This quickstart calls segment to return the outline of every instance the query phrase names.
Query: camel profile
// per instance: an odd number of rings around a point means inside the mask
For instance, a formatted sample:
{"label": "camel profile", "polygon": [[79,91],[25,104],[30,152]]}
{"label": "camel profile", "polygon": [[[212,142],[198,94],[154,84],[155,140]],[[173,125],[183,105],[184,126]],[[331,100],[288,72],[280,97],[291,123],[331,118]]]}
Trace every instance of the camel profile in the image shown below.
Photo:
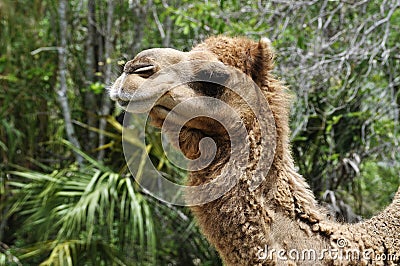
{"label": "camel profile", "polygon": [[[186,157],[195,159],[201,156],[200,142],[204,138],[211,138],[216,145],[215,155],[208,167],[190,172],[187,183],[192,187],[208,183],[226,173],[237,178],[233,186],[220,197],[206,203],[190,206],[200,228],[211,244],[215,246],[226,265],[400,265],[400,188],[389,206],[373,218],[354,224],[344,224],[330,220],[324,210],[318,204],[307,183],[295,170],[289,142],[289,110],[290,98],[284,85],[271,74],[274,55],[268,41],[264,39],[257,42],[244,38],[233,38],[218,36],[207,39],[188,52],[183,52],[168,48],[146,49],[126,64],[123,74],[115,82],[110,91],[111,98],[127,109],[129,101],[133,101],[133,111],[149,110],[153,125],[161,128],[168,115],[172,112],[176,123],[180,117],[188,114],[191,109],[183,108],[181,112],[172,109],[188,99],[205,96],[222,100],[238,113],[244,125],[249,151],[244,169],[235,166],[235,162],[230,161],[230,153],[233,149],[232,138],[221,123],[209,117],[202,116],[186,122],[179,133],[179,147]],[[229,72],[219,71],[220,64],[234,68],[253,81],[260,89],[263,97],[252,95],[254,87],[246,85],[251,83],[237,83],[247,87],[236,88],[244,92],[252,102],[247,104],[262,108],[268,105],[276,132],[276,137],[273,151],[261,146],[262,136],[260,129],[260,120],[247,107],[237,94],[222,85],[230,80]],[[184,78],[191,75],[208,76],[217,76],[222,84],[214,84],[210,82],[192,82],[168,88],[168,79],[153,79],[153,86],[144,93],[134,93],[149,79],[164,69],[181,63],[194,64],[191,69],[176,70],[174,79]],[[264,165],[263,154],[273,154],[271,164],[262,172],[254,168],[256,164]],[[251,180],[256,180],[259,174],[264,174],[261,183],[253,190]],[[211,67],[197,66],[197,62],[212,62]],[[207,108],[212,110],[212,106],[198,105],[192,109]],[[155,100],[154,105],[145,107],[148,100]],[[156,97],[152,93],[160,93],[161,87],[163,92]],[[225,113],[221,117],[229,117],[229,113]]]}

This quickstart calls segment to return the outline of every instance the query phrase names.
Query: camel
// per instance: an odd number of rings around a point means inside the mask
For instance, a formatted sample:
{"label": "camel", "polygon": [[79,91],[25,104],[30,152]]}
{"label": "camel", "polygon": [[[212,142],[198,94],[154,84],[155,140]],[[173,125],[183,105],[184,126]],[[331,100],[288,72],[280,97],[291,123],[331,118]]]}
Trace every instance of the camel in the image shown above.
{"label": "camel", "polygon": [[[246,130],[246,141],[249,148],[248,159],[242,171],[229,160],[230,152],[233,148],[232,137],[227,135],[227,131],[219,122],[207,117],[198,117],[186,122],[179,133],[179,142],[178,146],[187,158],[195,159],[201,156],[200,142],[204,138],[211,138],[216,145],[215,157],[206,168],[190,172],[187,183],[190,187],[207,183],[226,173],[237,178],[231,188],[220,197],[208,202],[190,206],[193,213],[202,232],[219,253],[226,265],[400,265],[400,188],[397,192],[391,204],[379,214],[368,220],[354,224],[344,224],[331,220],[324,209],[320,207],[304,178],[296,172],[289,142],[289,113],[290,97],[284,84],[273,76],[274,53],[268,40],[263,38],[259,42],[241,37],[214,36],[207,39],[188,52],[183,52],[168,48],[156,48],[143,51],[125,65],[124,72],[115,82],[110,90],[110,97],[128,111],[141,112],[148,109],[153,125],[161,128],[168,115],[174,107],[188,99],[195,97],[206,96],[218,99],[228,104],[238,113]],[[228,72],[217,70],[220,64],[234,68],[253,81],[260,89],[262,96],[252,97],[253,87],[240,82],[246,87],[238,88],[250,96],[250,105],[262,107],[268,105],[275,125],[276,137],[274,149],[270,150],[260,146],[262,135],[260,129],[260,122],[237,95],[223,85],[231,78]],[[185,69],[178,70],[173,79],[201,74],[206,76],[218,75],[221,84],[212,84],[212,82],[194,82],[171,87],[169,82],[164,79],[154,79],[153,84],[146,93],[134,94],[146,81],[164,69],[183,62],[194,65],[190,71]],[[261,168],[264,172],[256,171],[254,165],[260,162],[263,154],[273,154],[270,165]],[[253,190],[249,181],[257,177],[261,172],[263,175],[262,182]],[[214,63],[212,69],[196,65],[197,60],[205,61]],[[161,90],[151,106],[143,107],[157,90]],[[177,111],[173,115],[182,116],[191,110],[183,108],[181,112]],[[133,110],[129,110],[128,104],[134,102]],[[224,112],[221,117],[229,117],[229,113]],[[210,108],[205,105],[196,108]]]}

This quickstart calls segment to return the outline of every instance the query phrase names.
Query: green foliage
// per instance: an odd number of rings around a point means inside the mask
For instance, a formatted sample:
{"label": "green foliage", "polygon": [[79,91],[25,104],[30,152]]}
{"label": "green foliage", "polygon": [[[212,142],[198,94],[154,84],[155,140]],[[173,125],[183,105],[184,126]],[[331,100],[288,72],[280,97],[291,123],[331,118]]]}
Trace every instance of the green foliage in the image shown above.
{"label": "green foliage", "polygon": [[90,88],[91,91],[95,94],[99,94],[103,93],[104,87],[105,87],[104,84],[103,84],[99,82],[94,82],[96,83],[92,83],[89,88]]}
{"label": "green foliage", "polygon": [[[158,265],[173,261],[186,264],[198,259],[199,262],[217,260],[216,253],[209,249],[209,245],[193,225],[187,215],[178,210],[179,216],[174,211],[164,206],[157,206],[156,202],[139,193],[131,177],[118,174],[89,156],[73,147],[70,143],[64,141],[64,144],[78,152],[85,158],[88,164],[83,168],[73,164],[48,174],[21,168],[17,171],[9,171],[15,181],[7,182],[14,196],[10,202],[9,219],[13,220],[18,217],[18,229],[15,233],[19,241],[15,243],[15,254],[24,265],[35,263],[42,265],[77,265],[84,261],[89,265]],[[177,246],[173,237],[177,231],[183,232],[174,236],[183,241]],[[177,260],[180,251],[187,255]],[[201,256],[194,255],[193,250],[201,251]],[[171,249],[171,245],[175,245],[177,249]]]}
{"label": "green foliage", "polygon": [[[391,165],[386,165],[382,163],[377,163],[373,161],[366,161],[361,166],[362,175],[356,180],[356,187],[360,188],[359,194],[361,193],[360,201],[353,203],[358,207],[358,211],[365,214],[365,216],[369,217],[375,214],[377,210],[382,210],[384,206],[390,205],[395,193],[395,189],[399,186],[400,181],[399,172],[399,164]],[[376,191],[376,188],[380,188],[379,195]]]}
{"label": "green foliage", "polygon": [[[88,261],[94,265],[109,264],[114,262],[120,265],[131,265],[130,261],[139,261],[146,265],[153,265],[156,257],[156,242],[153,222],[149,206],[146,200],[134,190],[134,181],[127,177],[123,177],[85,155],[91,164],[83,168],[79,168],[74,164],[60,170],[56,170],[49,174],[23,170],[10,172],[11,175],[18,177],[18,181],[12,181],[7,184],[13,188],[14,199],[9,215],[19,214],[21,226],[17,232],[18,236],[25,236],[21,254],[17,257],[24,260],[39,256],[46,259],[42,265],[53,265],[62,261],[61,265],[75,265],[80,261]],[[33,244],[31,248],[25,247]]]}

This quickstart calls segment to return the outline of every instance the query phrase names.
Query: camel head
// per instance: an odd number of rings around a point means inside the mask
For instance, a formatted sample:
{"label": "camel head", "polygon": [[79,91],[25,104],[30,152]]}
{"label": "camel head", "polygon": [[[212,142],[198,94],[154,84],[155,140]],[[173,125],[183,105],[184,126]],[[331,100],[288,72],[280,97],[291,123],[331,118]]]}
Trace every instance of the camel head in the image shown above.
{"label": "camel head", "polygon": [[[248,130],[254,126],[254,120],[260,106],[266,101],[270,104],[276,105],[275,101],[279,101],[281,86],[270,74],[273,63],[273,53],[270,48],[268,40],[262,39],[258,42],[243,38],[232,38],[219,36],[210,38],[198,45],[188,52],[184,52],[168,48],[157,48],[142,51],[131,60],[126,63],[123,73],[115,82],[110,90],[110,97],[127,111],[136,113],[149,112],[152,124],[160,128],[164,126],[167,118],[168,123],[181,125],[180,140],[180,148],[188,158],[195,158],[199,155],[198,144],[203,137],[210,137],[217,141],[228,139],[226,125],[235,125],[240,118],[244,127]],[[283,109],[286,116],[286,106],[280,101],[279,106],[275,111]],[[275,113],[272,107],[273,114],[278,116],[275,120],[279,120],[279,113]]]}

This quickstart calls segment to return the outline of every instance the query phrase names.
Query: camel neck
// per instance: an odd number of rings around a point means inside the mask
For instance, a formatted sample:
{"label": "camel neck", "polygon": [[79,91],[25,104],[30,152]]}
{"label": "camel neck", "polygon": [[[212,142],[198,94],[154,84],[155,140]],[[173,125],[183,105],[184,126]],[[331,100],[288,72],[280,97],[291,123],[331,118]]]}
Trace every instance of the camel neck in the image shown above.
{"label": "camel neck", "polygon": [[[217,150],[213,162],[206,168],[191,174],[188,181],[188,185],[193,186],[197,186],[211,181],[217,178],[228,180],[236,182],[235,189],[239,189],[244,197],[249,196],[246,194],[256,194],[272,207],[286,214],[291,219],[300,219],[312,224],[325,219],[326,216],[318,205],[314,195],[304,179],[295,169],[294,163],[286,139],[278,139],[272,164],[265,163],[260,154],[267,151],[260,145],[261,139],[254,131],[250,130],[247,139],[248,143],[246,147],[249,151],[246,158],[235,158],[233,161],[230,156],[236,145],[229,139],[214,139],[217,146]],[[254,189],[250,184],[260,176],[263,178],[258,188]],[[238,164],[245,165],[246,171],[237,171],[244,167],[238,167]]]}
{"label": "camel neck", "polygon": [[[232,169],[230,175],[238,175],[236,178],[237,182],[233,188],[216,200],[205,204],[191,207],[199,225],[205,235],[217,248],[228,265],[254,265],[260,263],[260,251],[267,247],[287,250],[298,247],[296,243],[301,242],[290,242],[291,237],[300,239],[302,244],[310,240],[310,236],[315,234],[311,228],[319,222],[325,220],[325,216],[319,211],[316,201],[307,184],[304,180],[294,169],[293,161],[289,153],[276,154],[270,169],[262,169],[268,172],[260,186],[253,190],[249,182],[258,172],[254,167],[258,152],[257,137],[250,141],[252,151],[246,172],[235,172],[234,167],[229,162],[229,157],[223,156],[226,146],[221,146],[217,152],[222,157],[206,171],[201,171],[193,173],[190,178],[191,185],[210,180],[216,177],[215,173],[223,173],[225,168]],[[317,235],[313,241],[308,243],[312,246],[317,242],[323,246],[326,241]],[[292,222],[298,220],[301,227]],[[243,248],[243,243],[247,244]],[[263,261],[266,265],[268,261]]]}
{"label": "camel neck", "polygon": [[302,176],[295,170],[293,160],[288,151],[282,157],[281,161],[274,163],[273,167],[271,167],[270,174],[271,179],[274,180],[270,189],[270,193],[272,196],[271,201],[281,210],[288,215],[289,218],[294,219],[298,219],[312,225],[313,224],[326,219],[326,216],[318,205],[314,195],[310,189],[309,186]]}

